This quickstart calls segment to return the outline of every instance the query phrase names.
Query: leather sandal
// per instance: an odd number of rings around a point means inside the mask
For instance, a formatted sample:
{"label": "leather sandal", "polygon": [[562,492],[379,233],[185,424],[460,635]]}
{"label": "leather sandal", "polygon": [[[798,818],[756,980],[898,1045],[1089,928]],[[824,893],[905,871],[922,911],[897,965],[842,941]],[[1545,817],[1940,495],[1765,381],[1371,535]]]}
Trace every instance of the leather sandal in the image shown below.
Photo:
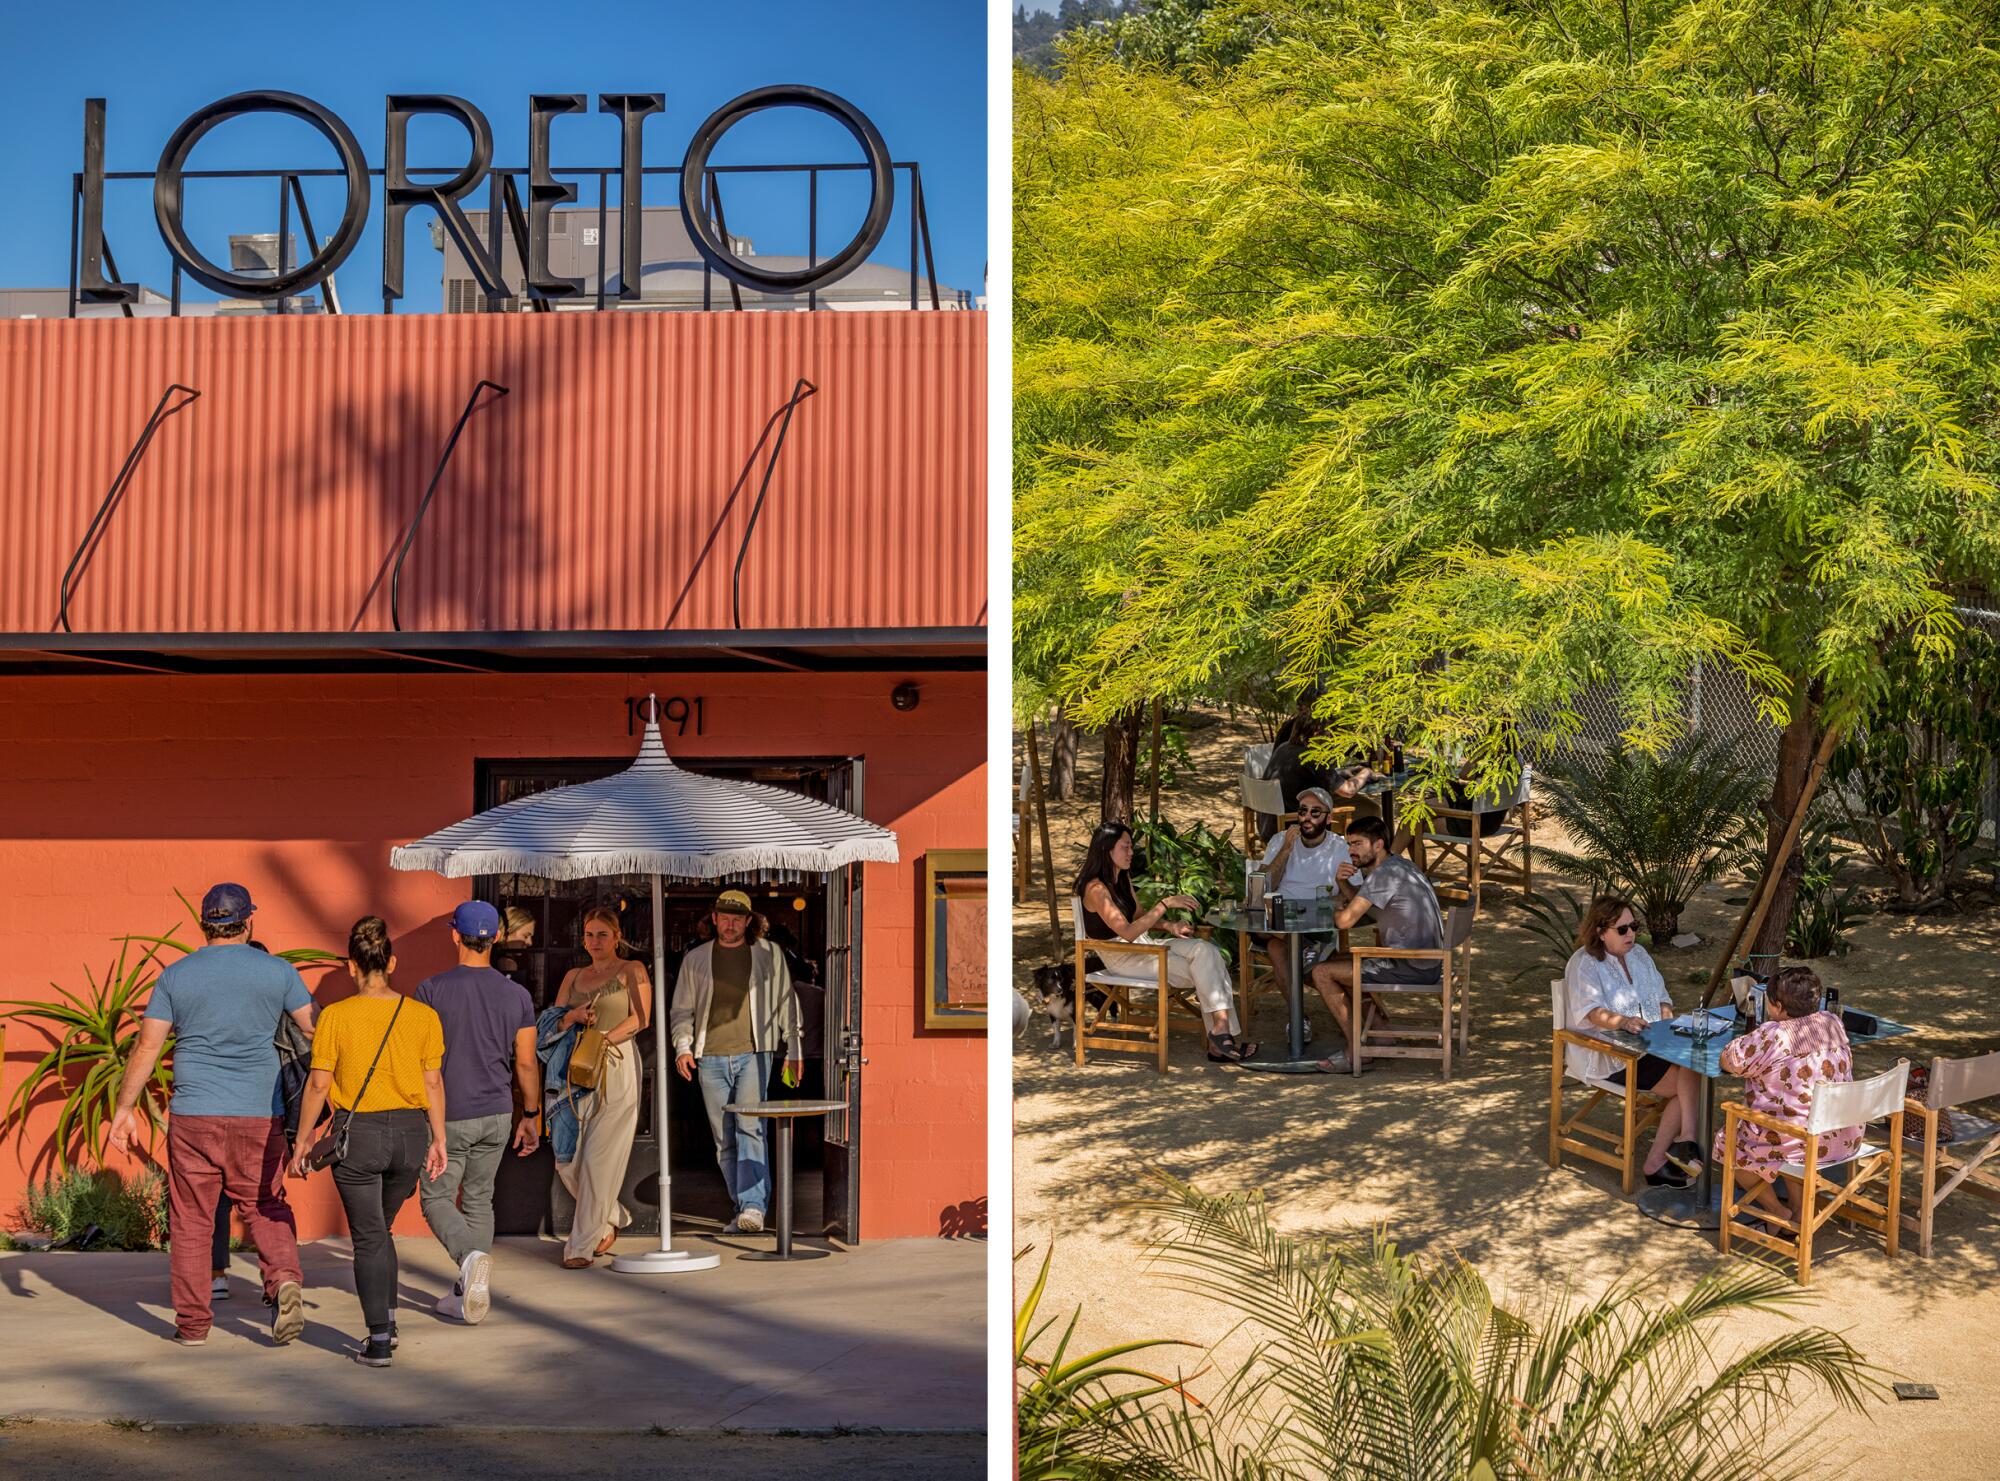
{"label": "leather sandal", "polygon": [[589,1268],[594,1262],[592,1258],[566,1257],[561,1261],[563,1268],[570,1269],[580,1269]]}
{"label": "leather sandal", "polygon": [[1207,1057],[1211,1062],[1239,1063],[1255,1054],[1260,1045],[1254,1042],[1246,1045],[1238,1042],[1233,1034],[1219,1034],[1210,1033],[1207,1037]]}
{"label": "leather sandal", "polygon": [[617,1230],[614,1226],[606,1235],[594,1251],[594,1255],[602,1256],[611,1252],[617,1236]]}

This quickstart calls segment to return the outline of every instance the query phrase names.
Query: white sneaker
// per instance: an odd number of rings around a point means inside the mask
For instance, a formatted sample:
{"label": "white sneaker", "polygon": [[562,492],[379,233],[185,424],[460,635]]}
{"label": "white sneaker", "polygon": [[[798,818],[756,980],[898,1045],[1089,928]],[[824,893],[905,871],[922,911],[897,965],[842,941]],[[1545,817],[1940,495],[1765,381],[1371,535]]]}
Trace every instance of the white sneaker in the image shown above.
{"label": "white sneaker", "polygon": [[435,1308],[438,1315],[449,1319],[462,1321],[466,1318],[462,1296],[448,1293],[438,1299]]}
{"label": "white sneaker", "polygon": [[739,1232],[748,1233],[762,1232],[765,1226],[763,1210],[755,1208],[747,1208],[740,1210],[735,1221]]}
{"label": "white sneaker", "polygon": [[227,1275],[217,1275],[212,1278],[211,1293],[212,1300],[230,1299],[232,1295]]}
{"label": "white sneaker", "polygon": [[478,1324],[489,1311],[490,1254],[476,1250],[469,1253],[461,1263],[460,1276],[462,1319],[468,1324]]}

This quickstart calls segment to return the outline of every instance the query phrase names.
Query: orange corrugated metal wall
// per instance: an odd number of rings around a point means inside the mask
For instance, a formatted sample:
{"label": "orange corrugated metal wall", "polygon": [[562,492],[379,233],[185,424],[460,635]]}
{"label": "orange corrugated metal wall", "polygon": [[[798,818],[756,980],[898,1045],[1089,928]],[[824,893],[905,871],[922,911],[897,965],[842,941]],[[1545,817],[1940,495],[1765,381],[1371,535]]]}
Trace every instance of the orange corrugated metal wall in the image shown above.
{"label": "orange corrugated metal wall", "polygon": [[724,505],[762,426],[802,374],[820,387],[795,418],[744,568],[742,625],[754,628],[963,626],[985,621],[985,314],[899,313],[593,313],[0,321],[0,631],[49,631],[56,625],[60,576],[162,390],[179,380],[202,395],[161,427],[75,588],[70,615],[78,632],[383,630],[389,626],[389,569],[451,429],[480,377],[511,389],[473,413],[405,568],[401,612],[406,630],[648,629],[689,629],[730,627],[730,577],[764,460],[725,516]]}

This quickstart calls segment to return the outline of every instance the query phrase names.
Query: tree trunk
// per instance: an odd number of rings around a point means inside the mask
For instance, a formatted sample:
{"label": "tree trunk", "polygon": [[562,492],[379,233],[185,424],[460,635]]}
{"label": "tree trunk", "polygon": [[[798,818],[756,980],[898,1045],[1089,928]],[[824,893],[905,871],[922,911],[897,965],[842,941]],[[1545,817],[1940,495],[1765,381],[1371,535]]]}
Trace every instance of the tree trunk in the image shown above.
{"label": "tree trunk", "polygon": [[1103,822],[1117,821],[1130,825],[1134,820],[1134,801],[1141,726],[1143,710],[1135,706],[1121,715],[1103,731],[1104,763],[1100,818]]}
{"label": "tree trunk", "polygon": [[1066,801],[1072,799],[1076,793],[1078,749],[1078,734],[1064,709],[1057,707],[1050,734],[1047,761],[1049,796]]}
{"label": "tree trunk", "polygon": [[1774,962],[1783,955],[1793,906],[1803,869],[1803,854],[1796,841],[1783,858],[1778,857],[1790,822],[1807,785],[1814,755],[1819,743],[1823,688],[1816,681],[1807,685],[1782,736],[1779,757],[1768,808],[1765,873],[1779,872],[1757,937],[1747,945],[1748,955]]}

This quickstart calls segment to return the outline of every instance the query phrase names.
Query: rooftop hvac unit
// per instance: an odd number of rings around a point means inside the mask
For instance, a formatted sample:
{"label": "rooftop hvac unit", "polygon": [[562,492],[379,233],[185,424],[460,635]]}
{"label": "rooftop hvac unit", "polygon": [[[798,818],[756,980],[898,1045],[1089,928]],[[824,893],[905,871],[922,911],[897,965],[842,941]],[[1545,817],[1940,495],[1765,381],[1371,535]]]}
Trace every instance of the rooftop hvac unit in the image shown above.
{"label": "rooftop hvac unit", "polygon": [[[232,234],[230,238],[231,266],[233,271],[254,276],[274,276],[280,271],[279,254],[279,233],[256,233],[252,234]],[[285,265],[294,267],[300,264],[296,236],[287,236]]]}

